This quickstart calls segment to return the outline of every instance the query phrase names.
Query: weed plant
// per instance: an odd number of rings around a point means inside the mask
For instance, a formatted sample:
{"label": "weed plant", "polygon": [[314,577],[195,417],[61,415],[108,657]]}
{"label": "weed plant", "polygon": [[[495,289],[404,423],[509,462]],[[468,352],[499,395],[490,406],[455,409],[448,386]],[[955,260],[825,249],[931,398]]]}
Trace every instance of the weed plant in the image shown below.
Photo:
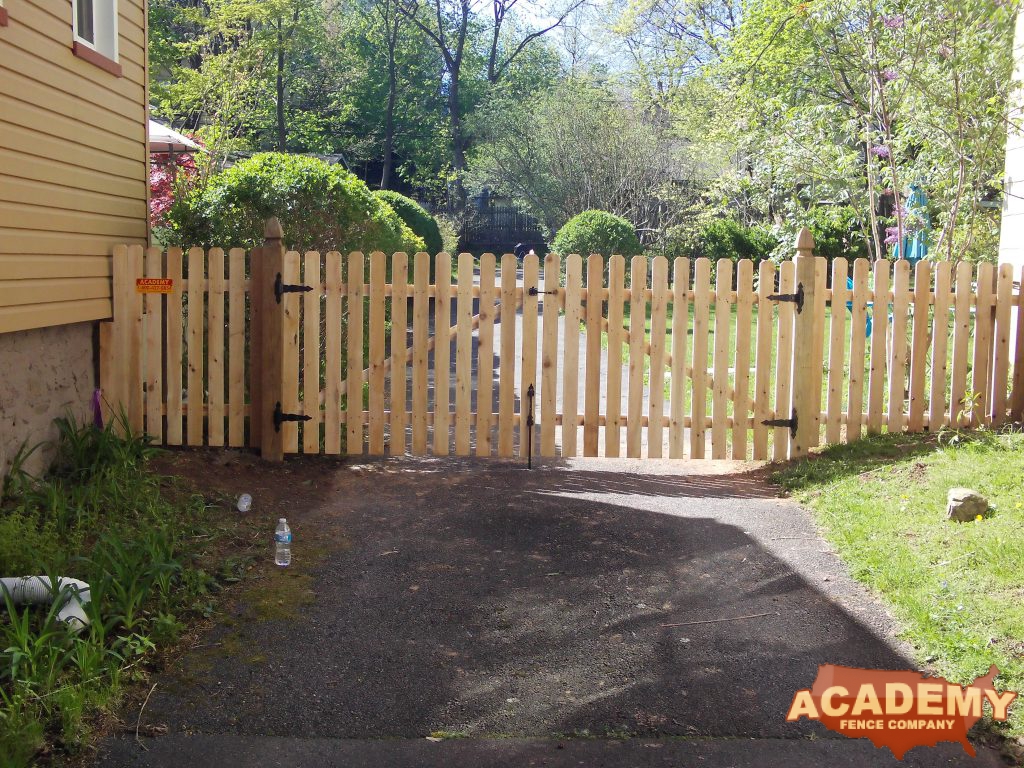
{"label": "weed plant", "polygon": [[56,460],[45,477],[33,477],[24,470],[24,462],[34,449],[21,449],[0,493],[0,576],[44,575],[79,578],[91,584],[90,625],[76,635],[56,619],[57,607],[17,607],[1,589],[0,598],[7,608],[0,608],[0,753],[9,765],[31,765],[41,753],[72,755],[80,752],[88,737],[92,718],[115,707],[127,683],[144,678],[147,659],[161,646],[174,641],[189,616],[209,613],[209,596],[216,584],[193,560],[193,541],[208,538],[209,516],[202,496],[190,495],[147,469],[147,461],[156,451],[146,439],[125,428],[123,419],[102,429],[66,418],[56,420],[59,431]]}

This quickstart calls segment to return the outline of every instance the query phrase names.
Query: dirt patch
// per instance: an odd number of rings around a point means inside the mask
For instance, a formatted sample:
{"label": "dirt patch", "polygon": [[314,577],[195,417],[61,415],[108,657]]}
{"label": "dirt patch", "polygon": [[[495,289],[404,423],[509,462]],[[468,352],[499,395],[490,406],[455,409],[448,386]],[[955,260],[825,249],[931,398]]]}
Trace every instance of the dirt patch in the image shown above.
{"label": "dirt patch", "polygon": [[[239,583],[219,605],[223,619],[218,622],[219,639],[195,645],[197,659],[232,657],[258,663],[266,659],[265,654],[252,652],[239,628],[254,622],[299,622],[315,598],[314,571],[328,554],[349,547],[343,526],[317,514],[325,500],[339,491],[337,473],[346,463],[345,459],[298,457],[280,464],[268,464],[249,451],[226,449],[168,451],[153,462],[153,470],[179,479],[223,504],[242,521],[243,537],[224,544],[221,566],[239,568]],[[292,564],[285,569],[273,563],[273,532],[280,517],[287,518],[293,531]],[[253,496],[252,508],[246,513],[238,512],[234,503],[243,492]],[[169,666],[183,666],[181,657]]]}
{"label": "dirt patch", "polygon": [[[202,567],[214,577],[210,585],[212,609],[208,617],[192,621],[176,645],[147,660],[146,673],[133,682],[130,678],[117,712],[101,715],[92,726],[99,738],[134,733],[137,717],[154,680],[159,685],[156,690],[187,697],[208,687],[218,665],[228,658],[255,667],[267,662],[267,653],[248,639],[243,628],[254,623],[299,621],[314,598],[313,571],[329,552],[349,546],[341,527],[310,525],[305,515],[338,488],[324,482],[345,463],[343,459],[295,460],[276,465],[267,464],[250,451],[226,449],[168,449],[149,462],[152,471],[169,479],[162,491],[171,500],[200,495],[213,512],[212,532],[205,537]],[[278,518],[284,516],[302,530],[302,540],[296,544],[292,567],[285,569],[274,566],[272,535]],[[236,511],[237,497],[245,491],[253,495],[255,504],[249,514]],[[86,765],[91,757],[88,751],[70,765]],[[147,727],[158,734],[164,723],[156,720]]]}

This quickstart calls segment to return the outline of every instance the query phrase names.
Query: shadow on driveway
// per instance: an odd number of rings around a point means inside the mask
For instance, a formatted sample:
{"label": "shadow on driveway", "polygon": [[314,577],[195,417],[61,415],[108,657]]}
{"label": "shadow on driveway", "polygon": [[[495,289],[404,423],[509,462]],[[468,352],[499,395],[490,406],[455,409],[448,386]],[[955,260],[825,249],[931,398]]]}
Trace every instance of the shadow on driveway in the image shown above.
{"label": "shadow on driveway", "polygon": [[[296,563],[301,568],[304,542],[317,541],[326,552],[308,571],[313,598],[290,618],[259,617],[251,609],[255,589],[269,589],[291,573],[270,571],[200,643],[219,650],[192,650],[164,675],[145,712],[145,723],[167,723],[173,736],[150,741],[147,756],[128,740],[108,744],[105,765],[162,764],[159,754],[184,750],[181,734],[196,734],[240,750],[254,738],[279,737],[282,754],[333,739],[416,739],[463,736],[483,749],[487,738],[610,738],[726,740],[735,739],[785,740],[786,764],[821,764],[817,738],[855,758],[848,765],[897,765],[889,753],[838,737],[816,724],[783,721],[795,690],[810,686],[821,663],[897,669],[914,667],[892,639],[892,622],[882,609],[846,576],[840,562],[818,536],[807,514],[752,473],[723,474],[717,465],[597,460],[547,464],[531,472],[506,461],[445,460],[393,461],[357,465],[307,460],[259,470],[268,488],[312,477],[308,491],[291,491],[276,502],[294,524]],[[913,752],[914,764],[973,764],[956,745]],[[510,741],[498,764],[520,749],[531,755],[529,743]],[[388,748],[367,741],[363,757]],[[754,766],[759,742],[744,742]],[[573,741],[569,752],[596,748]],[[741,764],[735,756],[706,764]]]}

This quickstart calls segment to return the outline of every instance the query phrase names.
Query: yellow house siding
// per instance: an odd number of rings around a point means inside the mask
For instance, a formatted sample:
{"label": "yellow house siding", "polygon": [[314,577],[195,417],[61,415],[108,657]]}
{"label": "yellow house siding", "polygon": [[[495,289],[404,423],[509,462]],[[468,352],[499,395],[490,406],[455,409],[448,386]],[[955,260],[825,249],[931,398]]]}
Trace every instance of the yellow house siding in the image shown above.
{"label": "yellow house siding", "polygon": [[[57,255],[66,256],[98,256],[110,260],[110,256],[105,253],[101,254],[97,251],[107,247],[109,251],[110,238],[106,236],[91,235],[79,233],[55,232],[39,232],[30,238],[25,237],[25,232],[11,228],[0,227],[0,241],[12,242],[16,239],[20,241],[23,248],[19,253],[37,256]],[[0,254],[0,260],[6,255],[14,254]]]}
{"label": "yellow house siding", "polygon": [[22,306],[29,304],[55,303],[85,299],[98,299],[108,297],[110,288],[108,279],[100,277],[90,278],[65,278],[53,279],[49,278],[14,280],[0,283],[0,306]]}
{"label": "yellow house siding", "polygon": [[66,186],[33,179],[11,178],[0,192],[0,201],[17,202],[40,206],[55,206],[60,208],[103,215],[107,214],[120,217],[127,217],[136,221],[145,214],[145,201],[133,197],[113,195],[93,190]]}
{"label": "yellow house siding", "polygon": [[111,195],[139,199],[140,182],[137,178],[112,176],[109,172],[69,164],[66,160],[35,156],[0,147],[0,167],[5,167],[12,178],[27,179],[59,185],[65,185]]}
{"label": "yellow house siding", "polygon": [[[6,119],[6,125],[0,124],[3,128],[6,147],[22,154],[53,158],[62,164],[92,169],[106,176],[119,176],[125,178],[135,178],[138,183],[144,186],[144,180],[137,178],[137,168],[144,163],[144,153],[140,153],[140,159],[125,158],[111,152],[72,140],[66,137],[58,138],[39,131],[22,127]],[[0,166],[0,174],[13,175],[7,173]],[[12,108],[18,107],[12,104]]]}
{"label": "yellow house siding", "polygon": [[0,327],[6,332],[27,330],[55,325],[66,325],[99,319],[111,316],[112,308],[111,300],[107,298],[34,304],[17,307],[0,307]]}
{"label": "yellow house siding", "polygon": [[136,218],[119,217],[106,214],[100,215],[57,207],[50,207],[17,203],[5,203],[0,209],[0,226],[29,233],[55,228],[74,233],[104,235],[113,238],[123,237],[139,239],[145,236],[145,223]]}
{"label": "yellow house siding", "polygon": [[5,0],[10,25],[0,28],[0,163],[0,333],[107,318],[111,315],[110,256],[112,245],[125,242],[146,243],[147,232],[148,159],[146,142],[145,11],[142,0],[119,0],[118,59],[123,74],[120,78],[72,54],[72,7],[69,0]]}
{"label": "yellow house siding", "polygon": [[83,277],[97,277],[112,278],[112,267],[110,258],[102,256],[56,256],[33,254],[0,254],[0,274],[4,274],[8,281],[17,281],[41,278],[46,279],[57,272],[68,278]]}

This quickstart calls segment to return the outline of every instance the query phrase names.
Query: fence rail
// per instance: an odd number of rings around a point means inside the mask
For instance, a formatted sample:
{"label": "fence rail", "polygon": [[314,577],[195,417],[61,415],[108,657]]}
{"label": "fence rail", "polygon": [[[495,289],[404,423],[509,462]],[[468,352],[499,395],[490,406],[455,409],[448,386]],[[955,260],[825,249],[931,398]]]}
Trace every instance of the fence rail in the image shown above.
{"label": "fence rail", "polygon": [[[1024,298],[1010,266],[919,262],[912,274],[907,262],[832,261],[832,289],[826,288],[826,260],[810,257],[810,237],[798,244],[804,257],[783,264],[634,257],[561,257],[457,256],[454,282],[450,255],[287,252],[273,236],[261,250],[115,248],[113,321],[101,327],[101,378],[108,405],[123,409],[132,427],[167,445],[252,446],[274,453],[483,455],[524,456],[531,421],[536,455],[783,459],[817,444],[851,441],[867,433],[933,430],[948,426],[998,425],[1024,412],[1024,322]],[[140,293],[139,278],[170,278],[170,293]],[[301,293],[274,293],[274,283],[309,287]]]}

